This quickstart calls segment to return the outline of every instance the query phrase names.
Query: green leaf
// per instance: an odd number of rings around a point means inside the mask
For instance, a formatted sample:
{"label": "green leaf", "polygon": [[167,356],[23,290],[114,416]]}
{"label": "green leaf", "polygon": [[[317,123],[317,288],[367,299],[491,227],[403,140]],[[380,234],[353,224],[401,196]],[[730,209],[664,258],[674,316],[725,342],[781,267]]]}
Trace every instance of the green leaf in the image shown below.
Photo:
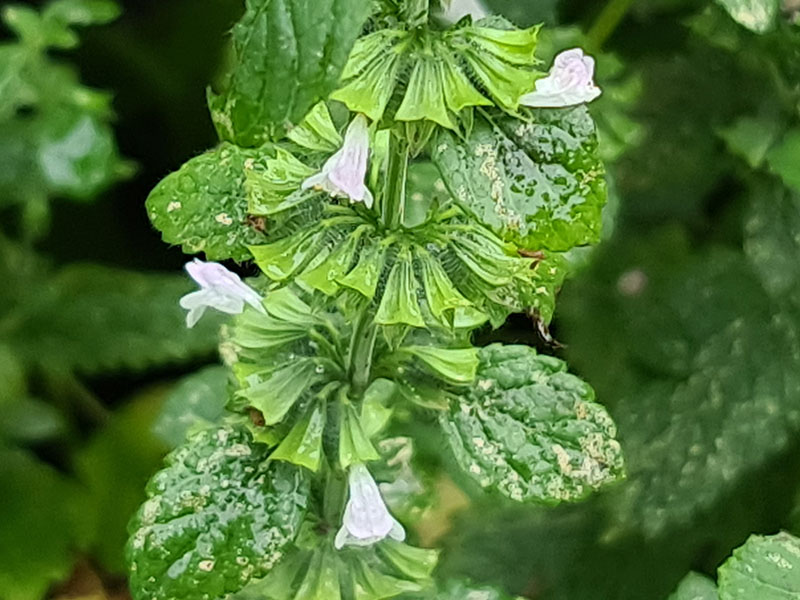
{"label": "green leaf", "polygon": [[728,250],[705,251],[691,257],[682,237],[664,242],[664,234],[650,233],[646,239],[608,245],[587,277],[561,303],[564,328],[571,348],[583,347],[583,352],[571,352],[570,362],[594,384],[602,398],[607,398],[624,444],[628,482],[607,495],[605,503],[614,521],[608,536],[634,531],[653,539],[676,526],[688,526],[731,494],[740,480],[782,452],[800,429],[800,412],[796,405],[800,356],[796,311],[774,304],[742,253]]}
{"label": "green leaf", "polygon": [[292,141],[307,149],[321,152],[332,153],[338,150],[341,146],[343,141],[332,120],[330,112],[325,102],[319,102],[298,126],[290,130],[287,137]]}
{"label": "green leaf", "polygon": [[67,432],[67,423],[63,414],[55,407],[48,403],[41,400],[28,398],[19,399],[8,401],[0,400],[0,439],[23,444],[35,444],[61,436]]}
{"label": "green leaf", "polygon": [[681,582],[676,590],[667,600],[719,600],[716,584],[707,577],[696,573],[689,573]]}
{"label": "green leaf", "polygon": [[79,25],[104,24],[114,20],[122,13],[119,6],[114,0],[54,0],[47,5],[44,12],[45,18],[55,18],[67,23]]}
{"label": "green leaf", "polygon": [[50,111],[44,115],[38,125],[40,138],[36,141],[38,166],[44,180],[53,193],[62,194],[74,199],[85,200],[93,197],[119,178],[130,173],[130,167],[124,166],[119,157],[112,129],[106,122],[84,110],[63,109],[58,111]]}
{"label": "green leaf", "polygon": [[429,309],[434,316],[440,319],[446,315],[447,311],[452,310],[454,315],[456,309],[471,306],[471,303],[460,294],[447,275],[440,263],[431,256],[429,252],[421,248],[415,248],[415,254],[419,263],[422,276],[422,281]]}
{"label": "green leaf", "polygon": [[263,152],[239,148],[223,142],[219,147],[188,161],[176,172],[169,175],[156,186],[147,198],[146,207],[153,225],[161,231],[164,241],[171,244],[180,244],[185,253],[194,254],[203,252],[209,260],[232,259],[242,261],[251,258],[247,246],[264,242],[265,236],[248,219],[248,205],[245,189],[245,170],[252,168],[263,168]]}
{"label": "green leaf", "polygon": [[[499,106],[509,111],[516,111],[519,107],[520,97],[533,90],[537,74],[532,68],[535,63],[534,53],[536,49],[539,26],[518,30],[502,19],[483,20],[478,25],[457,30],[451,43],[473,74]],[[489,23],[498,23],[501,27],[480,26]]]}
{"label": "green leaf", "polygon": [[304,180],[313,175],[315,171],[286,150],[281,148],[277,148],[275,158],[266,159],[264,172],[246,168],[245,175],[245,187],[247,195],[249,212],[255,215],[273,215],[278,214],[304,202],[314,193],[300,189]]}
{"label": "green leaf", "polygon": [[719,568],[719,600],[787,600],[800,598],[800,540],[786,533],[781,533],[770,537],[753,536],[741,547],[734,551],[733,556]]}
{"label": "green leaf", "polygon": [[449,382],[462,385],[472,383],[475,379],[479,363],[478,352],[476,348],[451,349],[428,346],[405,346],[400,349],[400,353],[407,353],[419,359],[437,376]]}
{"label": "green leaf", "polygon": [[757,33],[764,33],[770,30],[774,27],[780,7],[780,0],[716,0],[730,15],[737,22],[748,29]]}
{"label": "green leaf", "polygon": [[382,29],[361,38],[356,43],[342,75],[344,81],[351,80],[343,87],[332,94],[331,99],[344,103],[351,111],[366,114],[372,121],[381,119],[394,90],[399,72],[403,62],[401,58],[408,44],[406,32],[389,29]]}
{"label": "green leaf", "polygon": [[769,294],[777,301],[784,301],[792,297],[800,300],[800,263],[797,258],[800,251],[800,240],[796,234],[800,229],[800,194],[785,190],[780,184],[757,189],[751,196],[751,205],[745,224],[745,251]]}
{"label": "green leaf", "polygon": [[430,585],[430,575],[438,556],[435,551],[418,549],[391,541],[384,541],[372,547],[351,551],[334,551],[331,539],[319,538],[310,541],[314,550],[299,550],[289,556],[268,576],[247,586],[244,590],[233,596],[231,600],[337,600],[344,598],[355,600],[383,600],[397,597],[403,593],[420,591]]}
{"label": "green leaf", "polygon": [[800,129],[796,129],[789,130],[780,142],[767,153],[766,159],[770,169],[782,178],[786,185],[800,192]]}
{"label": "green leaf", "polygon": [[402,596],[402,600],[512,600],[512,597],[498,589],[491,587],[472,585],[464,581],[452,580],[441,586],[436,590],[432,590],[424,593]]}
{"label": "green leaf", "polygon": [[365,434],[370,438],[380,432],[388,423],[393,411],[390,407],[397,392],[397,385],[391,380],[380,378],[372,382],[364,394],[360,421]]}
{"label": "green leaf", "polygon": [[189,433],[199,428],[218,424],[225,412],[225,407],[229,397],[228,386],[228,370],[220,366],[210,366],[180,380],[170,393],[153,426],[154,434],[171,447],[175,447],[183,443]]}
{"label": "green leaf", "polygon": [[781,123],[776,119],[770,119],[744,116],[738,119],[728,127],[721,130],[719,134],[728,146],[731,152],[745,159],[752,169],[758,168],[763,163],[768,151],[779,136],[781,129]]}
{"label": "green leaf", "polygon": [[78,521],[74,517],[79,506],[79,497],[76,489],[57,472],[25,452],[0,446],[0,513],[3,517],[0,521],[0,560],[3,566],[0,570],[0,597],[12,600],[41,600],[52,584],[65,578],[71,571],[74,559],[72,552],[76,543]]}
{"label": "green leaf", "polygon": [[426,326],[419,306],[417,295],[419,284],[414,274],[412,258],[409,250],[405,249],[399,255],[389,275],[379,309],[375,318],[375,322],[382,325],[394,325],[403,324],[422,328]]}
{"label": "green leaf", "polygon": [[267,446],[253,444],[247,431],[227,428],[201,431],[169,456],[166,468],[156,475],[147,487],[149,499],[140,509],[130,526],[131,537],[127,549],[131,570],[131,587],[136,600],[190,600],[197,597],[198,588],[208,600],[220,600],[241,589],[252,579],[264,576],[280,559],[285,548],[297,535],[306,508],[308,484],[298,468],[279,462],[269,462]]}
{"label": "green leaf", "polygon": [[152,473],[158,469],[166,449],[164,445],[152,432],[153,425],[161,406],[162,394],[150,391],[135,397],[111,418],[74,457],[76,474],[89,493],[81,505],[81,510],[90,515],[93,527],[89,538],[88,549],[99,563],[109,572],[125,574],[125,558],[123,552],[127,536],[125,528],[132,515],[145,499],[144,488]]}
{"label": "green leaf", "polygon": [[433,157],[449,190],[461,205],[505,240],[533,250],[547,249],[562,251],[599,241],[602,209],[607,199],[603,165],[599,158],[594,124],[585,106],[571,109],[543,109],[531,112],[525,122],[499,115],[477,119],[470,137],[465,141],[445,131],[435,143]]}
{"label": "green leaf", "polygon": [[323,452],[322,446],[327,417],[327,402],[315,402],[307,409],[305,414],[297,421],[291,430],[272,454],[273,459],[286,461],[309,469],[314,472],[318,471],[322,460]]}
{"label": "green leaf", "polygon": [[461,468],[487,489],[495,489],[514,500],[535,501],[551,504],[579,500],[601,487],[622,477],[623,465],[620,445],[616,440],[616,427],[603,407],[595,402],[594,393],[589,385],[566,371],[566,364],[555,358],[538,355],[534,349],[526,346],[505,346],[496,344],[481,349],[477,381],[472,390],[453,404],[450,414],[442,414],[440,421]]}
{"label": "green leaf", "polygon": [[319,0],[313,3],[302,0],[247,0],[245,14],[233,29],[234,62],[220,95],[209,94],[209,106],[220,137],[242,146],[256,146],[279,139],[287,129],[302,122],[311,109],[330,94],[337,85],[351,50],[369,14],[369,0]]}
{"label": "green leaf", "polygon": [[289,411],[299,399],[305,391],[317,381],[315,361],[309,358],[304,358],[282,365],[273,371],[268,371],[266,379],[253,383],[237,393],[247,400],[251,406],[257,409],[262,413],[266,425],[274,425],[282,421]]}
{"label": "green leaf", "polygon": [[345,469],[354,463],[364,463],[379,459],[380,455],[372,444],[359,416],[352,404],[342,404],[340,410],[339,449],[339,460],[341,468]]}
{"label": "green leaf", "polygon": [[357,291],[370,300],[374,298],[381,273],[384,265],[386,248],[377,240],[369,244],[361,251],[358,264],[346,275],[336,280],[342,285]]}
{"label": "green leaf", "polygon": [[89,373],[106,372],[116,369],[140,370],[156,365],[172,364],[211,354],[217,343],[217,325],[214,319],[207,317],[192,330],[185,327],[185,313],[178,303],[180,297],[193,289],[187,277],[169,275],[140,273],[86,264],[69,266],[51,278],[44,290],[32,290],[11,338],[21,359],[54,370],[77,370]]}

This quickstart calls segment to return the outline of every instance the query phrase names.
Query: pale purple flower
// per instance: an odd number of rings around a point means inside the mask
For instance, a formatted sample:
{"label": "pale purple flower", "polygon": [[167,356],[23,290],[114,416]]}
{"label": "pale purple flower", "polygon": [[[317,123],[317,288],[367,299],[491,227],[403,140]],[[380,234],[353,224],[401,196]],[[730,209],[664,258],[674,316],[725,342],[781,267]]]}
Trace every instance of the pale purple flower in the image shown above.
{"label": "pale purple flower", "polygon": [[378,542],[388,537],[401,542],[405,539],[405,532],[401,524],[390,514],[375,482],[365,465],[359,463],[351,466],[349,472],[349,498],[344,512],[343,523],[336,536],[334,544],[336,549],[340,549],[347,545],[356,546],[368,546]]}
{"label": "pale purple flower", "polygon": [[488,12],[480,0],[451,0],[444,3],[444,11],[443,16],[448,22],[455,23],[468,14],[476,21],[488,16]]}
{"label": "pale purple flower", "polygon": [[373,204],[373,195],[365,184],[370,146],[367,117],[359,113],[350,124],[345,134],[343,145],[336,153],[332,155],[324,165],[321,172],[309,177],[302,185],[303,189],[313,188],[325,191],[332,196],[349,198],[351,201],[362,202],[370,209]]}
{"label": "pale purple flower", "polygon": [[547,76],[536,81],[536,86],[533,92],[527,94],[520,99],[520,103],[528,107],[549,108],[568,107],[590,102],[598,97],[602,92],[595,84],[593,80],[595,67],[595,61],[591,56],[585,55],[582,49],[574,48],[561,53],[555,58],[553,66]]}
{"label": "pale purple flower", "polygon": [[188,328],[193,327],[203,315],[207,308],[213,308],[227,314],[242,314],[246,303],[262,313],[266,312],[262,304],[262,298],[258,293],[243,282],[239,276],[217,263],[213,262],[206,262],[196,259],[185,265],[185,269],[201,289],[183,296],[180,300],[180,306],[189,311],[186,320]]}

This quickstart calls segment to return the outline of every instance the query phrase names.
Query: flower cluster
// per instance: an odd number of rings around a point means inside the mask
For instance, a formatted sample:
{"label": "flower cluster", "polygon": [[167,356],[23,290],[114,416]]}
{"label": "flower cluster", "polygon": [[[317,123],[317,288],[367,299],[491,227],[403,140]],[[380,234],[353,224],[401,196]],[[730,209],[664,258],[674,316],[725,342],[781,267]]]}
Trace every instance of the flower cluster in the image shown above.
{"label": "flower cluster", "polygon": [[[333,545],[338,549],[348,546],[368,546],[388,538],[400,541],[405,540],[405,532],[402,526],[390,513],[376,483],[365,464],[359,463],[350,466],[348,473],[349,495],[341,525]],[[371,210],[375,199],[366,182],[370,151],[370,128],[367,116],[357,113],[348,126],[341,148],[328,158],[319,172],[302,181],[302,189],[313,189],[325,192],[331,196],[361,203]],[[247,305],[264,314],[263,298],[252,288],[243,282],[239,276],[217,263],[195,260],[186,265],[187,271],[201,289],[188,294],[180,300],[180,305],[187,310],[187,326],[193,327],[209,307],[228,314],[241,314]],[[558,55],[548,75],[537,81],[534,90],[522,97],[521,103],[528,107],[551,108],[567,107],[589,102],[597,98],[602,92],[594,83],[594,60],[579,49],[570,49]]]}

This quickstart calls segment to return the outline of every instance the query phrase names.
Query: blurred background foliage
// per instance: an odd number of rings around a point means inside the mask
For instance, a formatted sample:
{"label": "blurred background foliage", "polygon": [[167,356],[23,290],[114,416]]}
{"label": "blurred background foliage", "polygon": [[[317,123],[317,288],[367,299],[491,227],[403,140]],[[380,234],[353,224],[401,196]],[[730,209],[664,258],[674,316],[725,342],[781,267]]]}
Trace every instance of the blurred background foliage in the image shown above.
{"label": "blurred background foliage", "polygon": [[[548,64],[555,52],[580,44],[597,57],[602,98],[591,106],[600,129],[613,195],[606,212],[606,240],[598,249],[574,253],[575,274],[562,290],[550,338],[521,316],[483,338],[524,341],[565,359],[592,384],[618,423],[629,467],[629,480],[581,505],[550,510],[510,505],[443,476],[443,445],[433,436],[416,454],[437,499],[432,509],[408,508],[423,542],[444,544],[443,577],[465,575],[535,600],[665,599],[690,570],[714,576],[717,565],[752,532],[800,531],[800,29],[800,3],[789,0],[489,0],[488,5],[521,26],[544,21],[540,57]],[[143,199],[163,176],[216,142],[203,93],[225,58],[225,33],[243,10],[239,0],[57,0],[51,3],[5,4],[0,52],[0,600],[126,598],[122,553],[127,519],[143,498],[144,482],[191,425],[219,416],[220,371],[214,367],[217,321],[187,331],[176,300],[191,287],[179,270],[185,259],[178,248],[167,249],[147,221]]]}

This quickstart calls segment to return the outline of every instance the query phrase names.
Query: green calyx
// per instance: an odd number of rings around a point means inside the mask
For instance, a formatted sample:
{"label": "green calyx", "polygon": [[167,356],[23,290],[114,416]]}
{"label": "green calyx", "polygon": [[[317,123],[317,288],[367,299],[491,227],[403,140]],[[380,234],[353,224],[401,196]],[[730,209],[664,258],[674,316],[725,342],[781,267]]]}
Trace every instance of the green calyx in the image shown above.
{"label": "green calyx", "polygon": [[[507,111],[516,111],[521,97],[532,90],[537,77],[535,53],[538,27],[517,31],[501,20],[475,23],[465,22],[448,31],[381,29],[358,40],[343,73],[344,85],[330,97],[344,103],[350,110],[365,114],[375,121],[383,119],[389,108],[394,121],[413,123],[427,120],[449,130],[458,130],[463,119],[467,118],[464,111],[473,107],[496,105]],[[392,106],[393,97],[402,96],[399,106]],[[395,89],[399,86],[405,87],[399,94]]]}

